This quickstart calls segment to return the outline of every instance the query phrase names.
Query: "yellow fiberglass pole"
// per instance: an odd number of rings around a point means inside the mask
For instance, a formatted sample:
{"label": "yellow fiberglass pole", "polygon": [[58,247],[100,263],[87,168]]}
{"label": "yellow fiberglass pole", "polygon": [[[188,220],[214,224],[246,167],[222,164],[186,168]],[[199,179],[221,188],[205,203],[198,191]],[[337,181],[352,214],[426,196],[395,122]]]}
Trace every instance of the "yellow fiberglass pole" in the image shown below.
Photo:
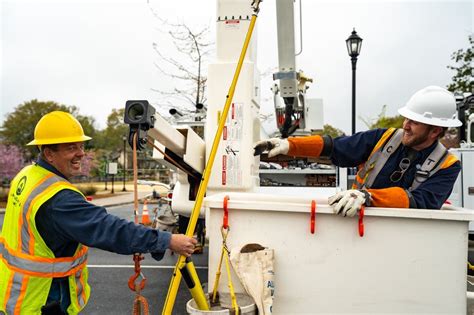
{"label": "yellow fiberglass pole", "polygon": [[[215,135],[208,161],[203,174],[189,222],[186,233],[187,236],[193,236],[206,190],[217,151],[227,116],[234,94],[236,86],[247,50],[256,21],[260,0],[254,0],[254,10],[239,59],[230,88],[226,97],[226,102],[219,121],[218,128]],[[174,306],[175,301],[182,275],[179,271],[186,263],[186,257],[181,254],[175,267],[163,309],[162,314],[167,315],[171,314]],[[210,310],[205,296],[201,286],[200,292],[195,292],[199,290],[192,290],[191,293],[199,309],[204,310]],[[194,268],[192,264],[188,264],[190,268]]]}

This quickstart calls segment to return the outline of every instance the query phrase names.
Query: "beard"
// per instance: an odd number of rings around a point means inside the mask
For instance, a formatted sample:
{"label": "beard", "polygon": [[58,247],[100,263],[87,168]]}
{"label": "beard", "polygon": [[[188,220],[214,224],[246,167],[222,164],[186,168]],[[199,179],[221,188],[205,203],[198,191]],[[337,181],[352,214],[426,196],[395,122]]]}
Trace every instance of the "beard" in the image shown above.
{"label": "beard", "polygon": [[402,144],[408,147],[412,148],[424,143],[428,140],[428,136],[431,130],[430,128],[429,128],[425,130],[425,132],[419,135],[414,135],[410,132],[409,134],[405,129],[403,135],[402,140]]}

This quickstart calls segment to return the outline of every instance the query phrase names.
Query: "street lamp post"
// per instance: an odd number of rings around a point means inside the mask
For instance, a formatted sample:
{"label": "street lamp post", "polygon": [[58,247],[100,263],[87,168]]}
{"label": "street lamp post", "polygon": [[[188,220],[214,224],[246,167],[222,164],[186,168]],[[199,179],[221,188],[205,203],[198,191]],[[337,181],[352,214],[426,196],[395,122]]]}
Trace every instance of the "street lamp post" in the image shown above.
{"label": "street lamp post", "polygon": [[123,136],[123,186],[122,191],[127,191],[126,188],[126,153],[126,147],[127,137],[125,136]]}
{"label": "street lamp post", "polygon": [[357,58],[360,53],[362,42],[362,38],[358,36],[354,28],[350,36],[346,39],[346,43],[349,56],[351,57],[352,69],[352,134],[355,134],[356,124],[355,118],[356,112],[356,68]]}
{"label": "street lamp post", "polygon": [[105,173],[104,171],[105,183],[105,190],[108,190],[107,186],[108,176],[108,162],[106,157],[105,157],[104,161],[104,165]]}

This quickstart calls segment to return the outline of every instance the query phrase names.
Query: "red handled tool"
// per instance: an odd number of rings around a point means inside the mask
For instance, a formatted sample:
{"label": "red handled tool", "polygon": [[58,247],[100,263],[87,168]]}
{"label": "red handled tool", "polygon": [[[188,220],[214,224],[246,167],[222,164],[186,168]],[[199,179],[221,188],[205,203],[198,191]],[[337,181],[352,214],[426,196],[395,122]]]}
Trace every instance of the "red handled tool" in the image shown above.
{"label": "red handled tool", "polygon": [[226,229],[228,228],[228,204],[229,196],[225,196],[223,202],[223,208],[224,212],[223,219],[223,228]]}
{"label": "red handled tool", "polygon": [[315,234],[315,230],[316,216],[316,204],[315,200],[312,200],[311,205],[311,213],[310,226],[310,230],[312,234]]}
{"label": "red handled tool", "polygon": [[365,208],[366,207],[362,206],[359,212],[358,226],[359,230],[359,236],[362,237],[364,236],[364,225],[363,221],[364,217],[364,212]]}

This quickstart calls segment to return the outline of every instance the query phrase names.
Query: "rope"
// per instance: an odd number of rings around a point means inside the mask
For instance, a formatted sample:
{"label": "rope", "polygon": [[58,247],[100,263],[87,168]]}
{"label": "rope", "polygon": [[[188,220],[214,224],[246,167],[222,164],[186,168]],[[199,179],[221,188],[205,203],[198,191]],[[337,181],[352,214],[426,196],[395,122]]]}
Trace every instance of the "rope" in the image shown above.
{"label": "rope", "polygon": [[228,224],[228,213],[227,209],[228,195],[224,199],[224,209],[223,224],[221,228],[222,242],[222,249],[217,269],[213,288],[213,292],[211,300],[211,305],[216,305],[218,302],[218,289],[221,273],[222,261],[225,257],[225,262],[227,275],[228,279],[228,285],[232,303],[232,307],[236,315],[239,315],[240,311],[237,301],[235,292],[231,276],[231,270],[229,258],[230,254],[227,244],[227,239],[230,228]]}
{"label": "rope", "polygon": [[188,171],[182,167],[171,157],[158,147],[154,144],[154,142],[147,139],[148,143],[150,144],[159,152],[165,157],[169,160],[169,162],[179,169],[186,173],[188,175],[196,179],[200,179],[193,174]]}
{"label": "rope", "polygon": [[149,306],[147,301],[146,298],[139,294],[137,294],[133,303],[133,310],[132,314],[135,315],[137,315],[142,314],[141,310],[142,311],[143,310],[143,315],[144,314],[148,315],[149,313]]}
{"label": "rope", "polygon": [[230,227],[226,228],[222,227],[221,232],[223,238],[222,245],[222,249],[220,258],[217,269],[213,288],[213,292],[211,300],[211,305],[215,305],[219,303],[218,298],[218,289],[221,273],[222,261],[225,257],[226,274],[227,272],[229,291],[232,303],[232,307],[235,313],[233,314],[239,315],[240,310],[237,301],[235,291],[232,280],[231,275],[231,267],[229,257],[230,253],[227,246],[226,241]]}
{"label": "rope", "polygon": [[138,224],[138,189],[137,185],[138,177],[137,154],[137,139],[138,135],[136,132],[133,136],[133,172],[134,192],[134,218],[135,224]]}
{"label": "rope", "polygon": [[[212,306],[213,305],[218,303],[217,297],[218,298],[217,292],[219,284],[221,273],[222,263],[224,256],[225,253],[224,248],[224,244],[222,248],[220,257],[216,273],[213,289],[213,292],[211,302]],[[224,243],[224,239],[223,242]]]}
{"label": "rope", "polygon": [[230,254],[226,245],[222,247],[224,251],[225,249],[226,254],[224,255],[226,264],[226,268],[228,279],[228,285],[232,303],[233,310],[235,311],[235,315],[239,315],[240,311],[239,306],[238,306],[235,292],[231,278],[231,271],[230,267],[229,254]]}
{"label": "rope", "polygon": [[[147,301],[145,297],[141,295],[141,290],[145,288],[146,279],[141,271],[140,261],[144,259],[143,255],[137,253],[133,255],[134,269],[135,273],[129,278],[128,283],[129,288],[136,293],[135,298],[133,302],[133,308],[132,315],[138,315],[142,314],[147,315],[149,314],[149,306]],[[137,184],[138,178],[137,153],[137,138],[138,136],[136,132],[133,136],[133,171],[134,193],[134,220],[137,225],[138,223],[138,188]],[[134,282],[141,277],[141,281],[138,283]]]}

